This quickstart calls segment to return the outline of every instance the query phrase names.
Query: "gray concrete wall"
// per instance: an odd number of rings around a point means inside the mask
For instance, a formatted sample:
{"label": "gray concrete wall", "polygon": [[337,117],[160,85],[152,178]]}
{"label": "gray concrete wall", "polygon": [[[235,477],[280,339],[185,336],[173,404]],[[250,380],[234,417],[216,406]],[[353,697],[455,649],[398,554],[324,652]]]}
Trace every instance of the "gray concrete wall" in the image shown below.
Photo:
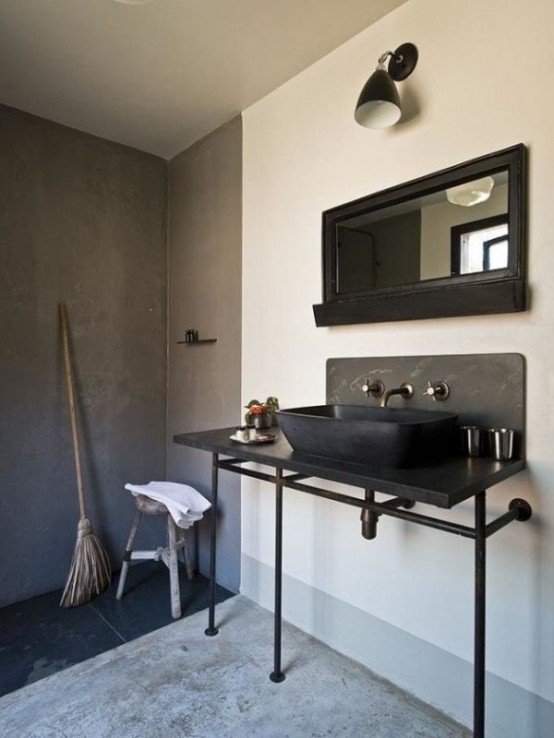
{"label": "gray concrete wall", "polygon": [[[93,528],[118,563],[130,523],[132,508],[129,494],[121,488],[126,481],[142,482],[165,476],[166,333],[166,239],[167,163],[161,159],[69,129],[9,108],[0,107],[0,339],[0,606],[61,587],[65,581],[76,537],[78,507],[57,314],[58,301],[66,301],[71,321],[81,420],[86,501]],[[149,530],[145,537],[155,538],[155,531]]]}
{"label": "gray concrete wall", "polygon": [[[167,479],[190,483],[209,498],[211,483],[211,455],[173,444],[172,438],[175,433],[236,425],[242,417],[240,380],[241,362],[242,121],[237,117],[170,161],[169,252],[169,286],[167,457]],[[217,581],[233,591],[238,591],[240,579],[240,479],[237,475],[220,474]],[[208,518],[198,526],[198,560],[200,571],[208,573]],[[201,338],[216,337],[218,343],[189,346],[177,344],[188,328],[198,329]]]}

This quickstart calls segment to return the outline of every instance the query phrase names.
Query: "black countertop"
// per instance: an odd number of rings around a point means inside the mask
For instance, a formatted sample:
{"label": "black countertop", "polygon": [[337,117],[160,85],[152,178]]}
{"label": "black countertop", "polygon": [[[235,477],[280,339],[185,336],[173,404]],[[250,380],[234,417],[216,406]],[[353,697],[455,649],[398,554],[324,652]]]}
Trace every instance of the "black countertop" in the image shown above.
{"label": "black countertop", "polygon": [[357,487],[372,489],[376,491],[444,508],[449,508],[498,483],[522,471],[526,465],[524,460],[499,462],[486,458],[453,457],[428,466],[394,469],[348,463],[321,457],[296,454],[278,429],[272,428],[270,432],[275,432],[278,438],[274,443],[254,446],[237,443],[229,440],[236,427],[199,432],[174,435],[174,443],[253,462]]}

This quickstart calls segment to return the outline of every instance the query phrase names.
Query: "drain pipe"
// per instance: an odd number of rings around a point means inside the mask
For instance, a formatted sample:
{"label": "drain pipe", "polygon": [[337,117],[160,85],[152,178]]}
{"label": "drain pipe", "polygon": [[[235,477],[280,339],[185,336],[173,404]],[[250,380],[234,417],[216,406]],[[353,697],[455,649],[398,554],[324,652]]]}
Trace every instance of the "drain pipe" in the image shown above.
{"label": "drain pipe", "polygon": [[[361,530],[362,535],[365,539],[370,540],[376,538],[377,530],[378,514],[373,510],[366,508],[362,509],[360,518],[362,523]],[[375,491],[370,489],[365,489],[365,498],[366,502],[375,502]]]}
{"label": "drain pipe", "polygon": [[[373,509],[363,508],[360,517],[362,523],[361,528],[361,535],[367,540],[372,540],[376,538],[377,532],[377,525],[379,518],[382,513]],[[394,508],[403,507],[407,509],[414,508],[415,501],[397,497],[391,499],[379,504],[383,507],[390,508]],[[375,503],[375,490],[369,489],[365,489],[365,501],[371,503]]]}

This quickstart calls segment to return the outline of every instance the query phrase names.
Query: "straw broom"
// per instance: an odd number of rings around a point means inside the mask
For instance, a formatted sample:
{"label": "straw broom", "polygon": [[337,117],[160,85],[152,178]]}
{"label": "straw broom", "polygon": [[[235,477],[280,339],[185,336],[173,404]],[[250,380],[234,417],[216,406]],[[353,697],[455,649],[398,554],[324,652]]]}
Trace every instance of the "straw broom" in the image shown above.
{"label": "straw broom", "polygon": [[80,515],[77,531],[77,539],[65,588],[60,603],[61,607],[73,607],[84,603],[103,592],[109,586],[111,578],[111,569],[108,555],[100,542],[93,533],[91,523],[86,517],[78,435],[74,394],[74,382],[69,350],[68,331],[68,316],[65,304],[59,304],[59,313],[70,415],[78,494]]}

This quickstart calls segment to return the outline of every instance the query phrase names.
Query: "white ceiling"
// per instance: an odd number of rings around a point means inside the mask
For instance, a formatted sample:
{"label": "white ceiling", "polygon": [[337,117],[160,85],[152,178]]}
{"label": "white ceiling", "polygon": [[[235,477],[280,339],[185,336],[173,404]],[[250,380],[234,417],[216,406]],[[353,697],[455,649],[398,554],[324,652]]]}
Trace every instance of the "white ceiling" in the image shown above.
{"label": "white ceiling", "polygon": [[[407,0],[155,0],[145,5],[122,4],[113,0],[0,0],[0,102],[49,119],[168,158],[172,157]],[[373,61],[368,49],[368,72]]]}

